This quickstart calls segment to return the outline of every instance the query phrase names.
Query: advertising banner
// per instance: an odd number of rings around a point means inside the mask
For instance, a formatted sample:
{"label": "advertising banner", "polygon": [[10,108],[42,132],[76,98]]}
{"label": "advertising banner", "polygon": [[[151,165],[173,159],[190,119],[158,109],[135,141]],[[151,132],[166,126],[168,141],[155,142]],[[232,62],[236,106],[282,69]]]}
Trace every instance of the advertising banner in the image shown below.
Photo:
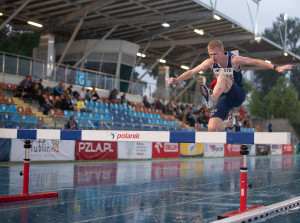
{"label": "advertising banner", "polygon": [[256,146],[256,155],[268,155],[270,152],[270,145],[258,144]]}
{"label": "advertising banner", "polygon": [[76,141],[75,147],[76,149],[76,160],[116,160],[118,156],[117,147],[117,142],[93,141]]}
{"label": "advertising banner", "polygon": [[241,156],[240,151],[241,145],[231,144],[224,144],[224,153],[225,157]]}
{"label": "advertising banner", "polygon": [[203,144],[201,143],[181,143],[180,146],[180,156],[183,157],[203,157]]}
{"label": "advertising banner", "polygon": [[166,161],[156,162],[152,162],[151,176],[152,180],[172,179],[175,179],[179,177],[180,175],[180,161],[176,161]]}
{"label": "advertising banner", "polygon": [[180,156],[180,144],[178,143],[152,143],[152,157],[153,159],[158,158],[179,158]]}
{"label": "advertising banner", "polygon": [[293,155],[293,144],[289,144],[287,145],[279,145],[279,148],[282,148],[282,155]]}
{"label": "advertising banner", "polygon": [[293,144],[294,150],[293,148],[294,152],[294,155],[298,154],[298,144]]}
{"label": "advertising banner", "polygon": [[118,142],[118,159],[151,159],[152,155],[152,142]]}
{"label": "advertising banner", "polygon": [[[53,160],[74,160],[75,156],[75,141],[67,140],[50,140],[33,140],[31,149],[29,151],[29,157],[32,161]],[[24,143],[22,140],[16,139],[12,139],[11,148],[10,161],[21,161],[25,158],[25,154]]]}
{"label": "advertising banner", "polygon": [[204,157],[224,157],[224,144],[204,144]]}
{"label": "advertising banner", "polygon": [[276,144],[277,145],[271,145],[271,155],[282,155],[282,148],[280,147]]}
{"label": "advertising banner", "polygon": [[75,165],[74,184],[76,186],[87,187],[105,185],[115,185],[116,183],[117,167],[117,163],[110,163],[106,165],[100,164],[83,164]]}
{"label": "advertising banner", "polygon": [[3,161],[9,161],[10,148],[11,144],[11,140],[9,139],[0,139],[0,162]]}

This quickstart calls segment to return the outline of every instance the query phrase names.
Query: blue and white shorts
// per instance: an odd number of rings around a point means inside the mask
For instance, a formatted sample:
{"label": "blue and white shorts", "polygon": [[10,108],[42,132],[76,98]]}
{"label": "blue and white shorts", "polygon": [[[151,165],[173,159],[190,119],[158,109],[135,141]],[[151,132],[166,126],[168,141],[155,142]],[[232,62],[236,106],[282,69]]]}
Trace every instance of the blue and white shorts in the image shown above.
{"label": "blue and white shorts", "polygon": [[221,94],[212,110],[210,118],[216,117],[220,118],[224,121],[226,119],[231,109],[235,107],[238,107],[244,102],[246,95],[244,88],[238,85],[234,82],[233,83],[233,84],[229,91],[226,93]]}

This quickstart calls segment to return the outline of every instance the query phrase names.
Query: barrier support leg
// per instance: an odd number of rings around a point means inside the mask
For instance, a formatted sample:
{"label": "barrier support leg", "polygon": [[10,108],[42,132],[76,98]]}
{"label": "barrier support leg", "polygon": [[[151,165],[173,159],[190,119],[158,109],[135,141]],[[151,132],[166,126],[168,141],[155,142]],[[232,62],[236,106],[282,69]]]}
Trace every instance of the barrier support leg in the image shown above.
{"label": "barrier support leg", "polygon": [[240,208],[239,210],[223,214],[218,216],[218,220],[237,215],[244,212],[251,211],[258,208],[264,207],[265,206],[255,205],[248,208],[247,207],[247,188],[249,187],[250,189],[252,188],[252,184],[251,183],[248,185],[247,182],[247,170],[248,172],[247,163],[247,155],[249,154],[248,147],[247,145],[242,145],[241,148],[240,153],[242,156],[243,164],[241,168],[240,166]]}
{"label": "barrier support leg", "polygon": [[4,196],[0,196],[0,202],[19,201],[24,200],[37,199],[54,197],[58,197],[58,193],[56,192],[47,192],[39,193],[29,194],[29,170],[30,162],[29,155],[29,151],[31,147],[31,140],[26,140],[28,139],[24,140],[25,155],[24,164],[24,172],[22,172],[20,173],[21,177],[23,174],[23,193],[19,195],[12,195]]}

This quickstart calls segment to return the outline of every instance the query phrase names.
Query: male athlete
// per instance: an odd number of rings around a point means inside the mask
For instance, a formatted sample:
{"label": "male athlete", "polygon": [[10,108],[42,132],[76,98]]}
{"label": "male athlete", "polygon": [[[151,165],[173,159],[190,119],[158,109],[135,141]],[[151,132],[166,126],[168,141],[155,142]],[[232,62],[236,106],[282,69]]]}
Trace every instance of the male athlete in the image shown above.
{"label": "male athlete", "polygon": [[[208,51],[210,58],[205,60],[199,65],[193,69],[185,72],[177,78],[171,77],[168,81],[169,85],[183,81],[190,78],[201,71],[204,71],[210,68],[214,71],[215,78],[211,86],[213,90],[213,94],[211,95],[208,88],[204,85],[200,85],[200,91],[206,100],[207,106],[209,109],[213,107],[209,121],[208,126],[208,131],[222,131],[227,127],[232,129],[232,121],[230,119],[225,120],[233,107],[239,107],[244,102],[246,94],[242,82],[241,65],[250,65],[257,66],[268,69],[273,69],[278,72],[282,72],[288,69],[293,69],[292,65],[277,66],[266,62],[262,60],[239,56],[236,56],[229,52],[225,52],[221,41],[217,40],[213,40],[208,45]],[[215,107],[212,106],[215,102]]]}

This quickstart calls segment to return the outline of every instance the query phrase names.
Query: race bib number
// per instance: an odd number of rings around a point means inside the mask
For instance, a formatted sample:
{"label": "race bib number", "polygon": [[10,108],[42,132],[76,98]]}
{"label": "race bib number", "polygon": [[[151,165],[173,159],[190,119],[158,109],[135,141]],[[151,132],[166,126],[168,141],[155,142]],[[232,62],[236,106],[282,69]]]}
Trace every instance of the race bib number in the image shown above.
{"label": "race bib number", "polygon": [[219,75],[222,74],[226,75],[228,77],[232,80],[234,80],[233,69],[234,68],[213,68],[213,72],[217,79]]}

